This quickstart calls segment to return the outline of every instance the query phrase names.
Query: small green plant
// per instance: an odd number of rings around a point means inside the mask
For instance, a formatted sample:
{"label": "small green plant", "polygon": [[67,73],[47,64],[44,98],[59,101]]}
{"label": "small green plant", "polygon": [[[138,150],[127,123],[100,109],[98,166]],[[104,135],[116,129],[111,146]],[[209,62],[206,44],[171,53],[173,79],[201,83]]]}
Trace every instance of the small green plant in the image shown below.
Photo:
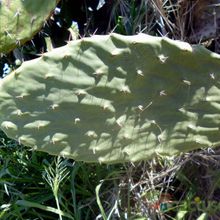
{"label": "small green plant", "polygon": [[45,172],[43,176],[51,188],[52,191],[55,199],[57,208],[59,213],[59,220],[63,220],[62,215],[64,215],[60,208],[60,205],[59,190],[61,182],[69,175],[69,173],[66,167],[66,160],[62,160],[59,156],[55,162],[55,167],[54,169],[51,165],[47,168],[45,168]]}

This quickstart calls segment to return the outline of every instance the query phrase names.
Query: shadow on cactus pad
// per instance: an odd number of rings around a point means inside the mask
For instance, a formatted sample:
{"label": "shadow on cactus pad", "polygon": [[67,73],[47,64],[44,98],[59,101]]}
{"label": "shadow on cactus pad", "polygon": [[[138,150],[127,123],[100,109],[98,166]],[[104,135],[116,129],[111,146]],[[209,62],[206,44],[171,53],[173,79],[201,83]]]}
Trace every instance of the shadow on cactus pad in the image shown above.
{"label": "shadow on cactus pad", "polygon": [[172,155],[204,147],[214,147],[220,144],[219,124],[220,120],[220,56],[207,50],[200,46],[192,46],[183,42],[141,34],[134,36],[124,36],[116,34],[102,36],[94,36],[70,42],[65,46],[45,54],[40,58],[26,62],[18,69],[0,81],[0,121],[1,129],[10,137],[17,140],[21,143],[34,149],[87,162],[116,163],[130,161],[147,160],[157,154],[164,155]]}

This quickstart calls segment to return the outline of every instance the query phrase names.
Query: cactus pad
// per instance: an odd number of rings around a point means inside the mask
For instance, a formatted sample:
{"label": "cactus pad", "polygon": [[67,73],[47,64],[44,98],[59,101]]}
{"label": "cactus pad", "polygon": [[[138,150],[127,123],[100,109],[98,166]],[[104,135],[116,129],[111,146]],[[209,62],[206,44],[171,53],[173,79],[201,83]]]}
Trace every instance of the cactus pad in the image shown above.
{"label": "cactus pad", "polygon": [[115,34],[104,36],[94,36],[71,42],[67,45],[45,54],[40,58],[26,62],[14,72],[0,81],[0,127],[10,137],[27,146],[56,155],[61,155],[75,159],[89,162],[112,163],[143,160],[149,159],[156,154],[171,155],[204,147],[214,147],[220,145],[220,56],[207,50],[200,46],[192,46],[183,42],[141,34],[134,36],[123,36]]}
{"label": "cactus pad", "polygon": [[35,1],[31,0],[1,0],[0,3],[0,53],[6,53],[18,46],[22,45],[25,42],[33,37],[33,35],[37,33],[44,23],[46,18],[50,15],[51,11],[55,8],[58,1],[56,0],[39,0]]}

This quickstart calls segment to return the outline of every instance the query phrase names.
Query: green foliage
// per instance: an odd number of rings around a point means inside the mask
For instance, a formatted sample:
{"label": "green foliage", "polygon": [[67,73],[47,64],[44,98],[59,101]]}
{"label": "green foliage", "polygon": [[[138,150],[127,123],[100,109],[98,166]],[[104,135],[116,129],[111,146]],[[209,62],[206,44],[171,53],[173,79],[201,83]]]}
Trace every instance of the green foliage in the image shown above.
{"label": "green foliage", "polygon": [[11,1],[3,0],[0,3],[0,53],[6,53],[12,50],[21,45],[32,38],[34,34],[36,34],[44,24],[45,20],[50,14],[52,10],[56,7],[58,0],[46,0],[48,1],[40,0],[36,1],[26,0],[15,0]]}
{"label": "green foliage", "polygon": [[[0,220],[6,220],[43,219],[47,220],[52,219],[65,219],[86,220],[95,219],[99,212],[98,206],[96,203],[95,188],[102,179],[108,180],[108,184],[104,184],[105,193],[101,192],[101,199],[106,198],[105,200],[111,199],[112,194],[111,189],[121,173],[121,166],[108,166],[79,163],[69,160],[51,156],[41,152],[30,151],[23,146],[20,146],[15,142],[6,138],[1,131],[0,146],[0,198],[1,202],[0,207]],[[109,200],[108,204],[111,205]]]}
{"label": "green foliage", "polygon": [[220,57],[199,46],[194,46],[178,41],[141,34],[134,36],[124,36],[116,34],[102,36],[95,36],[71,42],[66,46],[56,49],[38,59],[25,63],[10,75],[2,80],[0,86],[0,124],[3,131],[10,137],[15,139],[20,143],[51,154],[60,155],[82,161],[108,163],[143,160],[148,159],[157,154],[166,155],[171,155],[207,146],[219,146],[219,91],[218,81],[219,77]]}

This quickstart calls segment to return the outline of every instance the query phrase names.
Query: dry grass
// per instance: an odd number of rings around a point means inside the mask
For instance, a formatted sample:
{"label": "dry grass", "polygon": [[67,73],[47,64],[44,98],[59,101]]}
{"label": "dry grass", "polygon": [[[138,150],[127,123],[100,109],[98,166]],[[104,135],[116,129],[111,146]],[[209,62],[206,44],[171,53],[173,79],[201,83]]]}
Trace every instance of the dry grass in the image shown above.
{"label": "dry grass", "polygon": [[211,149],[205,149],[194,152],[183,154],[177,157],[158,157],[149,162],[142,162],[135,164],[129,164],[125,165],[125,169],[126,173],[120,178],[118,192],[120,199],[119,208],[128,214],[128,216],[140,215],[141,216],[149,217],[149,219],[177,219],[178,213],[185,212],[184,219],[195,219],[204,213],[208,215],[208,219],[212,219],[215,220],[220,219],[220,207],[215,205],[220,202],[220,177],[219,173],[220,163],[220,149],[213,150]]}

